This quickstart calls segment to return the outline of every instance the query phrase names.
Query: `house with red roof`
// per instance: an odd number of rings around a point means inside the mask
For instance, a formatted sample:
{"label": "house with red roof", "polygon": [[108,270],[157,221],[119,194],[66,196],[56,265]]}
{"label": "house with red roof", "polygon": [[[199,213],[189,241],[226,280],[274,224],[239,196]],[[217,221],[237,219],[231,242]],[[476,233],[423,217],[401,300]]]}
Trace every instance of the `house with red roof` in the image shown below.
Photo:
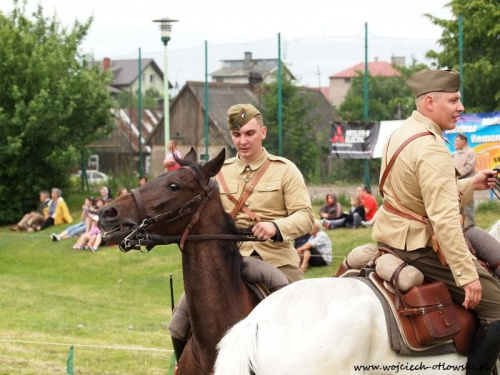
{"label": "house with red roof", "polygon": [[[365,63],[363,62],[346,69],[336,74],[329,77],[330,82],[329,93],[330,91],[329,99],[330,103],[337,108],[342,103],[350,88],[352,79],[359,73],[363,74],[365,70]],[[393,76],[402,76],[401,72],[395,69],[393,65],[405,66],[405,57],[397,57],[393,56],[391,59],[391,63],[383,61],[378,61],[377,57],[374,62],[368,62],[368,69],[369,75],[374,76],[390,77]]]}

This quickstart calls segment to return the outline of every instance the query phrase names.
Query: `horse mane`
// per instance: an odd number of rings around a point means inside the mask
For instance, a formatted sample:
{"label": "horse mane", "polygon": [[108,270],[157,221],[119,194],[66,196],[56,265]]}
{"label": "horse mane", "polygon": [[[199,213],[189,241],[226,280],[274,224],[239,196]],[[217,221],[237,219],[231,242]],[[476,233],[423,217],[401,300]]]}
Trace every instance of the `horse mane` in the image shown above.
{"label": "horse mane", "polygon": [[[230,257],[231,273],[233,279],[235,283],[234,287],[239,291],[240,284],[238,282],[241,278],[241,267],[242,257],[238,248],[237,241],[225,240],[221,241],[224,254],[228,257]],[[223,233],[228,234],[241,234],[241,230],[238,229],[232,217],[223,210],[220,198],[217,193],[212,199],[217,199],[220,210],[224,216]],[[188,167],[193,169],[201,181],[206,180],[207,178],[200,169],[200,165],[191,161],[183,159],[177,159],[178,163],[183,167]]]}

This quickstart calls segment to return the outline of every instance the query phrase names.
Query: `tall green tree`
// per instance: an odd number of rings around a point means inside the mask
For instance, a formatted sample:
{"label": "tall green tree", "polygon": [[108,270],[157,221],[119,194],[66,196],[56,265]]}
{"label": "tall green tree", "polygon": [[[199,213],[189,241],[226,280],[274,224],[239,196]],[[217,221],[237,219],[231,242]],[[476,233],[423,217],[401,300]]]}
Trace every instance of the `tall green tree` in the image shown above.
{"label": "tall green tree", "polygon": [[62,27],[55,17],[46,17],[41,6],[30,16],[26,15],[25,4],[15,0],[13,10],[8,16],[0,12],[0,135],[0,201],[0,222],[12,222],[27,210],[36,207],[39,190],[55,187],[65,188],[69,181],[69,169],[86,146],[107,131],[106,125],[111,123],[110,113],[111,103],[106,87],[110,77],[105,73],[100,73],[98,68],[88,69],[86,56],[80,52],[79,48],[89,29],[92,18],[83,23],[76,21],[70,29]]}
{"label": "tall green tree", "polygon": [[435,67],[459,70],[459,16],[463,15],[464,57],[463,71],[464,99],[466,111],[470,113],[500,111],[500,2],[496,0],[452,0],[447,4],[455,18],[451,20],[440,19],[429,14],[426,15],[432,22],[443,29],[441,38],[437,43],[443,47],[441,51],[429,51],[427,57],[434,59]]}
{"label": "tall green tree", "polygon": [[[158,99],[163,98],[163,97],[155,88],[150,88],[143,93],[141,105],[143,110],[145,109],[156,110],[158,109]],[[129,92],[123,92],[118,94],[116,100],[119,108],[125,108],[138,109],[138,95],[139,91],[137,90],[133,95]]]}
{"label": "tall green tree", "polygon": [[[315,136],[316,125],[319,120],[314,101],[311,98],[311,94],[305,91],[285,77],[282,81],[282,95],[283,123],[282,142],[283,156],[294,162],[301,171],[307,180],[312,177],[316,169],[316,164],[318,157],[318,148]],[[261,110],[265,124],[268,128],[267,137],[264,145],[269,152],[278,156],[279,149],[278,120],[278,85],[276,81],[272,83],[263,85],[263,93],[261,96],[262,106]]]}
{"label": "tall green tree", "polygon": [[[409,76],[417,71],[428,68],[426,65],[413,60],[408,67],[393,66],[402,76],[382,77],[370,75],[368,79],[369,87],[369,121],[378,121],[404,119],[410,116],[415,107],[414,96],[405,83]],[[360,72],[353,79],[349,90],[344,101],[339,108],[339,114],[344,121],[364,122],[364,73]],[[340,159],[335,161],[336,168],[333,169],[330,178],[335,181],[356,182],[362,183],[362,172],[364,168],[364,160],[358,159]],[[379,181],[381,159],[371,159],[369,167],[371,181]]]}
{"label": "tall green tree", "polygon": [[[410,89],[406,86],[405,82],[412,73],[427,68],[427,66],[413,60],[409,67],[394,66],[395,69],[401,73],[401,76],[382,77],[369,75],[368,81],[369,99],[369,121],[375,121],[402,119],[409,117],[415,107],[413,94]],[[343,103],[339,106],[339,115],[346,121],[364,121],[364,73],[360,72],[352,79],[352,83]]]}

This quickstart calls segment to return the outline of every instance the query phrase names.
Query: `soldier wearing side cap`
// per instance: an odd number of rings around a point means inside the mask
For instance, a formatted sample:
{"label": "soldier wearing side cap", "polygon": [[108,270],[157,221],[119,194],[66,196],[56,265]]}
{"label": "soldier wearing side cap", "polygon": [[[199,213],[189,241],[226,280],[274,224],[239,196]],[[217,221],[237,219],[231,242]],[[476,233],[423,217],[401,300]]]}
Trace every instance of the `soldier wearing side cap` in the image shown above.
{"label": "soldier wearing side cap", "polygon": [[[222,203],[225,211],[233,216],[237,225],[245,228],[253,226],[253,234],[266,242],[241,242],[240,253],[244,256],[257,257],[276,267],[285,275],[289,283],[303,279],[303,274],[299,267],[299,258],[293,244],[294,239],[311,231],[314,223],[314,216],[309,195],[302,174],[294,164],[287,159],[269,154],[261,145],[268,131],[264,125],[259,111],[252,104],[239,104],[229,108],[227,122],[238,156],[226,160],[217,177]],[[181,296],[168,327],[176,357],[178,361],[186,344],[190,326],[185,299]]]}
{"label": "soldier wearing side cap", "polygon": [[[281,270],[290,282],[302,279],[303,275],[299,268],[299,258],[293,244],[294,239],[311,231],[314,223],[314,216],[309,195],[302,175],[294,163],[287,159],[269,154],[262,145],[267,133],[267,128],[264,124],[261,113],[251,104],[237,104],[227,110],[227,125],[231,133],[232,140],[238,154],[234,157],[227,159],[217,177],[222,203],[225,211],[233,216],[237,225],[243,227],[253,226],[253,234],[260,239],[265,239],[265,242],[243,242],[240,247],[240,253],[244,256],[253,256],[258,257]],[[250,195],[244,193],[248,191]]]}
{"label": "soldier wearing side cap", "polygon": [[[460,220],[460,207],[473,199],[473,190],[483,190],[493,187],[496,174],[493,170],[481,171],[471,178],[458,180],[451,153],[446,146],[441,132],[455,128],[459,116],[464,109],[460,99],[460,74],[450,70],[423,70],[413,74],[406,83],[415,95],[416,110],[393,134],[384,146],[380,184],[384,202],[375,223],[372,236],[380,245],[392,249],[406,262],[416,267],[430,280],[443,280],[447,285],[454,300],[477,313],[481,325],[474,338],[469,354],[467,374],[489,374],[500,352],[500,282],[489,274],[472,256],[465,242]],[[395,154],[394,164],[389,163]]]}

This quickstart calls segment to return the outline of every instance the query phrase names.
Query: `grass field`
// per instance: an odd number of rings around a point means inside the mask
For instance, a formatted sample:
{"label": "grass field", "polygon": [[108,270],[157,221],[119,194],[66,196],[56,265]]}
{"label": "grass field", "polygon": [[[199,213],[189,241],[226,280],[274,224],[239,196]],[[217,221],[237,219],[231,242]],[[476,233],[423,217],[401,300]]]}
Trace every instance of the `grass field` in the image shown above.
{"label": "grass field", "polygon": [[[166,327],[171,315],[170,305],[169,274],[173,273],[176,301],[183,288],[180,250],[174,245],[158,247],[148,254],[133,252],[123,254],[115,247],[105,247],[94,253],[70,250],[74,240],[52,242],[49,237],[51,229],[35,234],[9,232],[8,227],[0,227],[0,374],[65,374],[70,346],[74,345],[74,374],[166,374],[169,367],[171,352],[170,338]],[[328,277],[333,275],[346,253],[354,247],[371,241],[371,228],[356,229],[340,229],[329,232],[334,247],[334,261],[331,266],[309,270],[305,277]],[[498,205],[477,214],[477,225],[488,229],[498,218]],[[68,201],[74,217],[78,218],[83,196],[75,195]]]}

